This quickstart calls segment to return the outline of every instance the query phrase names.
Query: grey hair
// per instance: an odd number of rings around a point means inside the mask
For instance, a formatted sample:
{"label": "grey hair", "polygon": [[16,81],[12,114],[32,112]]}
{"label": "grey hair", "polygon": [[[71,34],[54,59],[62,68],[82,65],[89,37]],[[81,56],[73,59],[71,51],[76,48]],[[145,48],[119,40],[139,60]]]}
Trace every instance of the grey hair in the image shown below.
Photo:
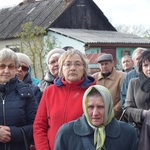
{"label": "grey hair", "polygon": [[46,57],[46,61],[47,65],[49,64],[49,60],[52,55],[58,53],[56,54],[60,54],[60,55],[64,53],[66,51],[64,49],[58,48],[54,48],[56,49],[52,49],[51,52],[50,50]]}
{"label": "grey hair", "polygon": [[130,58],[132,62],[132,57],[129,55],[125,55],[121,58],[123,59],[124,58]]}
{"label": "grey hair", "polygon": [[136,53],[141,54],[142,52],[148,50],[145,48],[140,47],[136,48],[133,52],[132,57],[133,62],[135,58],[135,55]]}
{"label": "grey hair", "polygon": [[16,67],[20,66],[19,65],[18,57],[17,57],[16,53],[12,50],[8,48],[2,48],[4,49],[0,50],[0,62],[11,60],[14,61]]}
{"label": "grey hair", "polygon": [[73,48],[70,49],[64,53],[63,54],[59,59],[58,61],[59,67],[59,76],[63,76],[63,72],[62,71],[63,65],[67,57],[71,56],[75,54],[78,54],[81,58],[83,62],[84,66],[84,76],[87,76],[89,73],[88,63],[89,61],[84,53],[80,52],[80,51]]}

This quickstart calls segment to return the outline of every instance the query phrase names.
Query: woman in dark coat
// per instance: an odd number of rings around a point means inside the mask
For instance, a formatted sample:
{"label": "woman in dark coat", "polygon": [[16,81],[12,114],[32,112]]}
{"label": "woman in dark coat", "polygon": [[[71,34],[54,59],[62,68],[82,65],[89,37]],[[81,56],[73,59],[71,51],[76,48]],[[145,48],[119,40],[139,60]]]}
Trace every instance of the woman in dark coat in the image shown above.
{"label": "woman in dark coat", "polygon": [[33,92],[38,103],[39,103],[42,95],[42,93],[37,85],[32,82],[31,73],[30,75],[31,71],[31,61],[30,59],[26,54],[22,53],[16,53],[17,56],[19,61],[19,66],[17,72],[17,74],[16,74],[18,78],[18,79],[31,86],[31,88]]}
{"label": "woman in dark coat", "polygon": [[33,135],[32,137],[33,131],[33,123],[38,105],[30,87],[26,84],[21,81],[20,82],[16,76],[15,77],[17,69],[19,66],[19,64],[17,56],[12,50],[5,48],[0,51],[0,150],[25,150],[25,145],[23,136],[21,128],[25,131],[27,138],[30,142],[33,141]]}

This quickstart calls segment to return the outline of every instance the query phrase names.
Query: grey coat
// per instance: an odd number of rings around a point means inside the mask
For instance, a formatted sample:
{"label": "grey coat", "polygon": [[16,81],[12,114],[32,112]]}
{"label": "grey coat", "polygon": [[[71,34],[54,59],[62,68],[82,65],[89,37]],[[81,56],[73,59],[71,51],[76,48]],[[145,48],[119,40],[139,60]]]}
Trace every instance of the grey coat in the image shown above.
{"label": "grey coat", "polygon": [[[94,146],[94,131],[89,125],[86,120],[84,114],[83,116],[76,120],[69,123],[65,124],[62,126],[60,128],[56,136],[55,147],[54,145],[54,150],[85,150],[84,146],[83,148],[82,137],[88,137],[91,144]],[[137,135],[136,131],[134,127],[126,123],[117,121],[115,118],[114,118],[110,124],[105,128],[106,132],[106,137],[104,145],[106,150],[136,150],[137,148]]]}
{"label": "grey coat", "polygon": [[149,143],[150,137],[149,139],[150,135],[150,111],[148,111],[146,118],[144,120],[143,126],[142,127],[140,136],[138,146],[138,150],[150,150],[150,141]]}
{"label": "grey coat", "polygon": [[[129,121],[134,122],[138,124],[142,124],[143,123],[142,114],[142,110],[145,109],[147,110],[150,109],[150,99],[148,97],[149,97],[149,93],[147,93],[141,90],[140,86],[140,82],[139,78],[133,78],[135,79],[131,79],[129,83],[128,91],[127,92],[127,96],[125,102],[125,108],[127,108],[126,114],[128,118]],[[149,101],[147,100],[149,99]]]}

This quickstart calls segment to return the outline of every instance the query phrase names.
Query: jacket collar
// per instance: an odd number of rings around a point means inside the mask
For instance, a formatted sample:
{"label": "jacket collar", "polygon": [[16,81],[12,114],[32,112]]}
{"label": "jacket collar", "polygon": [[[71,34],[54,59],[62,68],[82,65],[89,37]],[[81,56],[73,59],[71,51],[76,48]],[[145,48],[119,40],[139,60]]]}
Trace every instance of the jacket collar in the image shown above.
{"label": "jacket collar", "polygon": [[113,138],[115,138],[119,136],[121,131],[120,125],[118,121],[114,118],[113,118],[110,124],[108,124],[105,128],[106,132],[106,136]]}
{"label": "jacket collar", "polygon": [[14,89],[16,88],[17,84],[15,83],[19,82],[18,78],[16,76],[13,78],[8,82],[7,82],[5,86],[6,92],[10,92]]}
{"label": "jacket collar", "polygon": [[88,77],[84,77],[84,78],[76,82],[74,82],[70,84],[67,82],[65,82],[64,78],[60,77],[55,79],[54,82],[56,85],[57,86],[69,85],[73,85],[80,86],[82,88],[86,88],[90,86],[91,85],[97,84],[96,83],[96,81],[93,77],[89,76]]}
{"label": "jacket collar", "polygon": [[53,82],[56,77],[53,76],[50,72],[51,71],[47,71],[46,75],[45,75],[44,79],[46,82],[53,83]]}
{"label": "jacket collar", "polygon": [[32,84],[31,76],[28,72],[25,76],[24,80],[22,81],[25,83]]}
{"label": "jacket collar", "polygon": [[[107,78],[113,80],[115,80],[116,76],[116,69],[114,67],[111,73]],[[100,71],[98,75],[98,80],[100,80],[104,78],[104,77]]]}
{"label": "jacket collar", "polygon": [[[89,135],[93,133],[94,135],[94,129],[91,128],[87,122],[85,117],[83,114],[82,117],[81,117],[75,121],[73,128],[74,132],[78,135],[80,136],[84,136]],[[106,133],[106,135],[107,137],[116,138],[119,136],[121,131],[119,122],[114,118],[113,118],[111,122],[105,127]]]}
{"label": "jacket collar", "polygon": [[82,117],[81,117],[75,121],[73,128],[75,133],[80,136],[84,136],[94,133],[94,131],[89,125],[86,120],[85,116],[83,114]]}

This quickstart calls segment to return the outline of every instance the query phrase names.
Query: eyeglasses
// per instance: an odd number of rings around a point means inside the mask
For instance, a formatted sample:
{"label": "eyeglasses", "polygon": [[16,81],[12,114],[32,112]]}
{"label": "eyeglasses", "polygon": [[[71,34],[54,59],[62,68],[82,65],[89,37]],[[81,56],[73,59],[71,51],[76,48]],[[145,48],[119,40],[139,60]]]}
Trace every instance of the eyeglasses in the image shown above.
{"label": "eyeglasses", "polygon": [[77,68],[82,67],[84,64],[80,62],[77,62],[73,64],[69,62],[65,63],[62,65],[66,67],[67,68],[71,68],[69,67],[73,66]]}
{"label": "eyeglasses", "polygon": [[7,67],[9,70],[13,70],[17,67],[15,65],[11,64],[10,65],[0,64],[0,70],[3,70]]}
{"label": "eyeglasses", "polygon": [[30,69],[28,67],[23,65],[19,65],[18,70],[21,66],[22,71],[28,71]]}

